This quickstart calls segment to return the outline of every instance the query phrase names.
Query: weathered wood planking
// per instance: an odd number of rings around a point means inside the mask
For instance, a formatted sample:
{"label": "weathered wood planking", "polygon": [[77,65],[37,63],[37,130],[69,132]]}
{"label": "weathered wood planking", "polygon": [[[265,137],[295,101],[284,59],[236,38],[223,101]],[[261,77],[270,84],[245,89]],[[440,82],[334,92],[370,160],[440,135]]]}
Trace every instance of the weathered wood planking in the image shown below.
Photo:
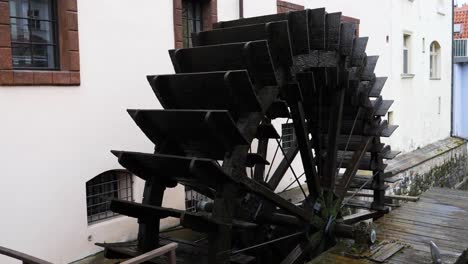
{"label": "weathered wood planking", "polygon": [[[434,241],[441,251],[443,263],[455,263],[457,259],[468,247],[468,192],[438,188],[434,188],[421,195],[419,202],[409,202],[381,218],[375,222],[377,227],[378,241],[389,240],[399,240],[411,246],[402,250],[391,257],[386,263],[393,264],[415,264],[432,263],[430,254],[429,241]],[[366,259],[357,259],[349,257],[344,252],[348,249],[339,244],[308,264],[325,263],[330,263],[340,264],[350,263],[361,264],[376,263]]]}

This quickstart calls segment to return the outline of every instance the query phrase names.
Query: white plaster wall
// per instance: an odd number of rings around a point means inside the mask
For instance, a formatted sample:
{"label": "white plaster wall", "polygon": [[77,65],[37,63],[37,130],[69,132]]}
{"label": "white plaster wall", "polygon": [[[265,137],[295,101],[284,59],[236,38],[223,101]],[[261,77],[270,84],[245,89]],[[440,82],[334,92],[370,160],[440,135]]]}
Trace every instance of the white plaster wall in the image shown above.
{"label": "white plaster wall", "polygon": [[[2,214],[0,229],[0,245],[23,251],[55,263],[68,263],[96,252],[101,249],[94,246],[95,242],[123,241],[136,238],[137,225],[134,219],[121,217],[88,226],[86,216],[86,181],[106,170],[120,168],[116,159],[109,151],[115,149],[152,152],[153,145],[136,126],[126,112],[126,108],[161,108],[145,78],[145,74],[168,73],[173,72],[167,50],[173,47],[172,1],[138,0],[138,9],[133,1],[113,0],[78,0],[80,44],[81,72],[82,85],[78,87],[0,87],[0,157],[2,184],[0,195],[0,210]],[[183,192],[180,188],[168,196],[164,203],[177,207],[183,207]],[[135,179],[135,201],[141,200],[143,181]],[[0,264],[17,263],[8,259],[0,258]],[[88,242],[89,234],[94,238]]]}
{"label": "white plaster wall", "polygon": [[239,19],[239,0],[222,0],[217,2],[218,8],[218,21],[227,21],[232,20]]}
{"label": "white plaster wall", "polygon": [[[451,1],[433,0],[419,1],[367,0],[354,1],[340,0],[331,1],[321,0],[306,0],[306,8],[326,7],[328,12],[336,12],[340,11],[345,15],[361,19],[360,36],[369,36],[369,42],[367,48],[367,54],[380,56],[375,72],[377,76],[388,76],[389,78],[383,91],[384,99],[394,99],[395,103],[390,110],[394,112],[394,123],[400,126],[388,141],[394,149],[409,151],[446,137],[450,135],[451,67]],[[429,47],[432,40],[437,40],[442,48],[442,80],[429,80]],[[412,32],[412,73],[415,74],[414,78],[402,79],[402,62],[403,32]],[[438,114],[438,100],[441,96],[441,113]],[[425,52],[423,52],[422,38],[425,38]],[[389,42],[385,40],[389,35]]]}
{"label": "white plaster wall", "polygon": [[244,16],[245,18],[264,15],[275,14],[277,13],[277,7],[276,0],[244,0]]}

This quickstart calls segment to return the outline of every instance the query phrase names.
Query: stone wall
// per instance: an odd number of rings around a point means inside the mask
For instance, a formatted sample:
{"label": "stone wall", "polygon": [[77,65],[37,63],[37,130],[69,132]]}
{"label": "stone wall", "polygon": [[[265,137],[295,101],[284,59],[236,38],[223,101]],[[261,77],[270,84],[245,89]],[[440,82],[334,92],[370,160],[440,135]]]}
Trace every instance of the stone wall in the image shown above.
{"label": "stone wall", "polygon": [[468,145],[466,141],[455,138],[447,138],[419,149],[412,152],[406,153],[389,162],[388,170],[392,172],[394,180],[396,178],[401,180],[389,184],[390,188],[386,191],[391,194],[417,196],[431,187],[439,187],[454,188],[459,187],[461,182],[468,176]]}

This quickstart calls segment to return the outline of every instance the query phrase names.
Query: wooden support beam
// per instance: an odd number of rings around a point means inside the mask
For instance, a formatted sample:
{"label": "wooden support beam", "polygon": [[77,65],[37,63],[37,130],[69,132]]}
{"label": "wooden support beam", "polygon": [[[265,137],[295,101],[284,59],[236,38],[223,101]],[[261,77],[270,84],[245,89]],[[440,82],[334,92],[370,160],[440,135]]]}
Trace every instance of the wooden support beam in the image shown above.
{"label": "wooden support beam", "polygon": [[26,254],[24,253],[0,246],[0,255],[4,255],[21,261],[25,264],[52,264],[52,263]]}
{"label": "wooden support beam", "polygon": [[[420,200],[419,196],[414,196],[396,195],[385,195],[385,198],[388,199],[392,199],[404,201],[416,202]],[[347,194],[348,196],[353,195],[357,197],[367,197],[372,198],[373,196],[373,194],[368,193],[364,193],[360,192],[356,193],[352,191],[348,191]]]}
{"label": "wooden support beam", "polygon": [[288,149],[286,156],[284,157],[283,158],[273,174],[268,182],[268,184],[272,190],[276,189],[283,178],[285,174],[289,168],[290,164],[290,162],[294,160],[299,151],[299,147],[297,145],[295,141],[292,147]]}
{"label": "wooden support beam", "polygon": [[175,243],[169,243],[169,244],[153,250],[141,255],[125,261],[120,263],[123,264],[138,264],[146,262],[163,255],[166,255],[168,259],[168,264],[176,264],[176,253],[175,251],[179,244]]}

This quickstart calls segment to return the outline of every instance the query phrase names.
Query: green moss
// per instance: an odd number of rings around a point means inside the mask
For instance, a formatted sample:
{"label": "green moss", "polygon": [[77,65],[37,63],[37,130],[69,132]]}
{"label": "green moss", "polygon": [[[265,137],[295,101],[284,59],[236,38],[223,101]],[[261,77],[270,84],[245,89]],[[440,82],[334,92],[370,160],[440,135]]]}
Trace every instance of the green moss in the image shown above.
{"label": "green moss", "polygon": [[464,177],[463,173],[459,173],[457,170],[465,167],[463,163],[466,163],[467,157],[466,155],[455,155],[441,165],[433,168],[429,172],[422,174],[414,173],[410,173],[411,183],[410,181],[408,195],[415,196],[419,195],[433,186],[442,187],[453,187],[457,183],[461,181]]}

